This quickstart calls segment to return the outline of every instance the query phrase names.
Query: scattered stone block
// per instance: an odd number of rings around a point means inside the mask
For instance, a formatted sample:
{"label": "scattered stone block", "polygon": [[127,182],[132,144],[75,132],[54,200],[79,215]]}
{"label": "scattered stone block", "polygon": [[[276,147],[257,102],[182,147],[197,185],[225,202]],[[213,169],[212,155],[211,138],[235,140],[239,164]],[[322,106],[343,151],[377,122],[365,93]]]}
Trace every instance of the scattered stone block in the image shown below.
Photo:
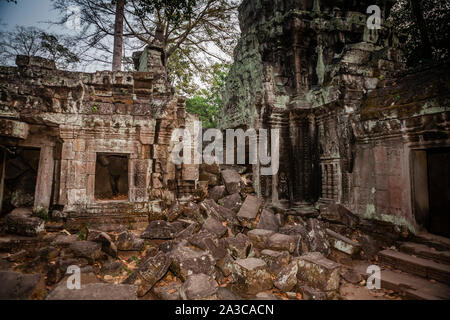
{"label": "scattered stone block", "polygon": [[72,243],[69,247],[69,249],[74,253],[76,257],[80,258],[84,258],[88,260],[89,262],[93,262],[100,259],[104,257],[101,244],[95,242],[89,241],[79,241]]}
{"label": "scattered stone block", "polygon": [[124,231],[119,234],[116,243],[117,249],[123,251],[138,251],[142,250],[145,244],[144,240],[139,238],[133,233],[129,231]]}
{"label": "scattered stone block", "polygon": [[250,231],[247,234],[248,238],[250,239],[255,247],[259,249],[265,249],[269,238],[275,233],[274,231],[259,229],[255,229]]}
{"label": "scattered stone block", "polygon": [[240,192],[242,181],[240,176],[238,172],[232,169],[226,169],[221,172],[222,176],[226,189],[229,194],[232,194]]}
{"label": "scattered stone block", "polygon": [[279,233],[280,233],[292,236],[295,238],[295,249],[293,255],[296,256],[300,256],[309,252],[308,235],[308,233],[306,229],[303,225],[297,224],[297,225],[290,226],[292,225],[285,226],[279,229]]}
{"label": "scattered stone block", "polygon": [[235,223],[235,219],[236,215],[233,211],[217,204],[214,200],[210,199],[204,201],[200,204],[201,208],[209,217],[213,217],[220,221],[226,221],[230,223]]}
{"label": "scattered stone block", "polygon": [[204,229],[214,234],[218,237],[220,238],[224,236],[227,233],[228,229],[219,221],[213,217],[208,217],[210,218],[207,218],[203,226]]}
{"label": "scattered stone block", "polygon": [[36,236],[40,233],[44,231],[45,223],[42,219],[32,216],[32,210],[25,208],[17,208],[7,215],[5,219],[6,223],[6,231],[9,233],[25,236]]}
{"label": "scattered stone block", "polygon": [[340,265],[326,258],[320,252],[312,252],[294,259],[298,262],[298,280],[313,288],[326,292],[331,291],[336,291],[339,289],[340,271]]}
{"label": "scattered stone block", "polygon": [[40,274],[24,274],[16,272],[8,271],[0,271],[0,300],[25,300],[29,299],[42,298],[40,296],[45,289],[45,285],[44,276]]}
{"label": "scattered stone block", "polygon": [[190,275],[180,289],[180,295],[183,300],[217,300],[217,292],[219,287],[217,283],[211,276],[204,274],[194,274]]}
{"label": "scattered stone block", "polygon": [[298,282],[297,278],[298,266],[297,262],[292,262],[281,270],[277,276],[274,282],[274,286],[284,292],[288,292],[295,288]]}
{"label": "scattered stone block", "polygon": [[360,251],[361,251],[361,245],[358,243],[329,229],[326,229],[326,230],[328,237],[329,242],[332,248],[333,248],[344,253],[345,253],[354,258],[358,256]]}
{"label": "scattered stone block", "polygon": [[245,200],[237,215],[238,220],[239,220],[242,225],[248,228],[252,228],[255,223],[256,218],[259,213],[261,209],[262,204],[262,200],[256,197],[249,195]]}
{"label": "scattered stone block", "polygon": [[162,300],[169,301],[179,300],[181,299],[180,294],[180,289],[182,285],[181,283],[177,282],[173,282],[163,286],[155,286],[153,289],[154,294],[160,299]]}
{"label": "scattered stone block", "polygon": [[132,285],[103,283],[93,283],[82,285],[80,290],[69,290],[65,281],[63,281],[55,287],[47,296],[44,300],[137,300],[137,286]]}
{"label": "scattered stone block", "polygon": [[316,219],[312,218],[307,220],[307,227],[308,231],[307,240],[310,253],[311,252],[318,252],[322,253],[326,258],[330,253],[330,245],[327,238],[326,229],[323,223]]}
{"label": "scattered stone block", "polygon": [[278,232],[280,226],[279,222],[274,213],[266,209],[263,209],[259,220],[257,228],[260,229],[271,230],[275,232]]}
{"label": "scattered stone block", "polygon": [[111,238],[107,233],[98,230],[94,230],[90,229],[88,235],[87,240],[99,243],[102,245],[102,250],[106,253],[112,257],[117,257],[117,248]]}
{"label": "scattered stone block", "polygon": [[239,259],[234,262],[232,275],[234,283],[236,289],[247,294],[252,295],[256,295],[257,293],[271,289],[273,286],[273,281],[271,276],[268,270],[267,264],[263,260],[255,258],[249,258],[245,259]]}
{"label": "scattered stone block", "polygon": [[341,204],[332,204],[328,205],[324,205],[320,207],[320,214],[321,218],[327,221],[334,223],[338,223],[346,226],[350,228],[355,228],[359,223],[359,218]]}
{"label": "scattered stone block", "polygon": [[72,235],[58,235],[52,243],[52,245],[60,247],[67,247],[71,245],[71,244],[80,240],[78,235],[74,234]]}
{"label": "scattered stone block", "polygon": [[220,198],[218,202],[219,204],[228,209],[233,211],[233,212],[237,213],[243,204],[242,199],[239,193],[234,193],[234,194],[224,197]]}
{"label": "scattered stone block", "polygon": [[226,192],[226,190],[225,186],[216,186],[210,190],[209,193],[209,198],[215,200],[213,201],[217,201],[225,196]]}
{"label": "scattered stone block", "polygon": [[141,235],[141,238],[146,239],[152,239],[167,240],[174,239],[180,231],[182,231],[184,228],[183,224],[179,222],[175,222],[171,223],[161,220],[151,221],[145,230]]}
{"label": "scattered stone block", "polygon": [[160,252],[153,257],[149,258],[140,265],[137,272],[137,276],[141,281],[137,293],[139,297],[144,296],[148,291],[152,289],[155,284],[166,274],[171,264],[171,260],[168,255],[162,252]]}
{"label": "scattered stone block", "polygon": [[289,253],[293,253],[296,247],[295,238],[292,236],[285,235],[283,234],[276,233],[269,237],[267,241],[267,247],[270,249],[278,251],[288,251]]}
{"label": "scattered stone block", "polygon": [[303,300],[327,300],[327,296],[326,293],[316,289],[312,288],[308,286],[300,286],[298,290],[302,295]]}
{"label": "scattered stone block", "polygon": [[291,257],[288,251],[274,251],[272,250],[266,249],[261,251],[261,255],[260,258],[266,262],[269,268],[270,273],[274,274],[278,274],[279,271],[283,268],[288,265],[291,259]]}
{"label": "scattered stone block", "polygon": [[175,249],[171,251],[170,256],[172,262],[170,268],[174,274],[176,274],[182,281],[186,281],[189,275],[203,273],[209,275],[213,275],[215,271],[215,261],[213,257],[208,253],[204,251],[196,250],[192,248],[185,246],[185,244],[179,244]]}
{"label": "scattered stone block", "polygon": [[245,235],[240,233],[236,237],[232,238],[226,238],[227,248],[228,251],[233,258],[238,259],[244,259],[250,256],[253,252],[253,247],[252,243],[249,238]]}

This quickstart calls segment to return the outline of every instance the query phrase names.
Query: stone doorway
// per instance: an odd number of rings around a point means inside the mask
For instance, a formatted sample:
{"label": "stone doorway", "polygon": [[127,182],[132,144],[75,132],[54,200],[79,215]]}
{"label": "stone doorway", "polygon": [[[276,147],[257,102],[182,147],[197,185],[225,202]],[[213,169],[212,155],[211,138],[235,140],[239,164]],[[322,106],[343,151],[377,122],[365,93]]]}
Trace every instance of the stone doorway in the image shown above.
{"label": "stone doorway", "polygon": [[428,232],[447,237],[450,237],[450,148],[438,148],[426,150],[413,150],[412,156],[413,172],[413,194],[416,222],[421,226],[427,229]]}
{"label": "stone doorway", "polygon": [[95,178],[95,200],[102,201],[108,200],[121,201],[128,201],[128,193],[129,189],[128,176],[128,156],[121,154],[112,154],[98,153],[96,161]]}
{"label": "stone doorway", "polygon": [[1,214],[6,214],[16,208],[30,207],[34,206],[40,157],[40,148],[10,147],[1,149],[1,166],[2,170],[4,165],[4,175],[0,172],[1,178]]}

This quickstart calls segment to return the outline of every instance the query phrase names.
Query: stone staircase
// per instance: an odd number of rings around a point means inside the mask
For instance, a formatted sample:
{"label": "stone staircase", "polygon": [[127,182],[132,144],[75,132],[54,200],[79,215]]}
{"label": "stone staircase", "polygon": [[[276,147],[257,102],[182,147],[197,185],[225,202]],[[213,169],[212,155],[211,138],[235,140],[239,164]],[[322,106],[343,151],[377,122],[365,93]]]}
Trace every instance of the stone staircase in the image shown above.
{"label": "stone staircase", "polygon": [[[450,239],[427,234],[421,234],[410,242],[405,242],[399,243],[396,249],[387,249],[379,252],[378,255],[382,270],[381,275],[382,287],[402,293],[408,299],[435,300],[450,300]],[[366,270],[368,264],[363,263],[355,268],[360,274],[367,278]]]}

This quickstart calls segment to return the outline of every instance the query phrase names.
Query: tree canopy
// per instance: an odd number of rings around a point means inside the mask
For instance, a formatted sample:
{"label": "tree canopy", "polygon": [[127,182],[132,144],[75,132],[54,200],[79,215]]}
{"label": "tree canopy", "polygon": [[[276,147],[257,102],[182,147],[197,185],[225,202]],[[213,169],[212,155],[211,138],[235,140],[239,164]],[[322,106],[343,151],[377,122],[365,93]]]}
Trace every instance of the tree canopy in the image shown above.
{"label": "tree canopy", "polygon": [[[128,54],[124,57],[124,63],[129,65],[124,69],[129,69],[132,64],[131,52],[142,49],[147,45],[159,42],[163,49],[165,58],[165,62],[168,67],[172,82],[176,89],[184,93],[185,83],[193,83],[197,75],[207,73],[207,68],[217,62],[223,63],[231,61],[232,51],[239,35],[237,19],[238,0],[126,0],[124,12],[124,27],[123,34],[125,50]],[[116,9],[116,0],[53,0],[54,7],[62,14],[62,19],[58,23],[65,24],[75,13],[69,9],[74,6],[80,9],[81,21],[81,28],[75,37],[76,41],[84,50],[83,60],[88,63],[95,61],[110,65],[113,50],[112,41],[114,34],[114,25]]]}
{"label": "tree canopy", "polygon": [[12,65],[15,60],[16,55],[36,56],[35,55],[54,60],[57,66],[61,68],[66,68],[74,65],[80,61],[79,57],[72,49],[76,46],[72,43],[70,38],[65,37],[46,32],[41,29],[33,27],[17,26],[11,31],[0,32],[0,61],[4,64]]}

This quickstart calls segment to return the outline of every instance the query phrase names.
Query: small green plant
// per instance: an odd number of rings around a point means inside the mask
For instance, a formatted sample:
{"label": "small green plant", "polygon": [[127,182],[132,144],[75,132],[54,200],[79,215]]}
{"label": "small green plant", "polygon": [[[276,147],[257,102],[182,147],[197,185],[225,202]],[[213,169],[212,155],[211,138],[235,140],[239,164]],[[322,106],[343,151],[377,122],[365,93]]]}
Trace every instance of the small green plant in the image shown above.
{"label": "small green plant", "polygon": [[394,97],[395,99],[396,100],[400,100],[401,99],[401,95],[399,94],[398,94]]}
{"label": "small green plant", "polygon": [[383,80],[384,79],[384,75],[380,75],[378,78],[379,80]]}
{"label": "small green plant", "polygon": [[87,236],[81,231],[80,230],[77,234],[80,241],[86,240]]}
{"label": "small green plant", "polygon": [[45,221],[46,222],[48,222],[50,218],[48,212],[45,208],[39,208],[36,213],[38,217]]}
{"label": "small green plant", "polygon": [[135,256],[132,256],[131,259],[133,261],[137,264],[139,264],[140,260],[140,258]]}
{"label": "small green plant", "polygon": [[96,104],[94,104],[92,108],[94,112],[98,112],[98,105]]}

